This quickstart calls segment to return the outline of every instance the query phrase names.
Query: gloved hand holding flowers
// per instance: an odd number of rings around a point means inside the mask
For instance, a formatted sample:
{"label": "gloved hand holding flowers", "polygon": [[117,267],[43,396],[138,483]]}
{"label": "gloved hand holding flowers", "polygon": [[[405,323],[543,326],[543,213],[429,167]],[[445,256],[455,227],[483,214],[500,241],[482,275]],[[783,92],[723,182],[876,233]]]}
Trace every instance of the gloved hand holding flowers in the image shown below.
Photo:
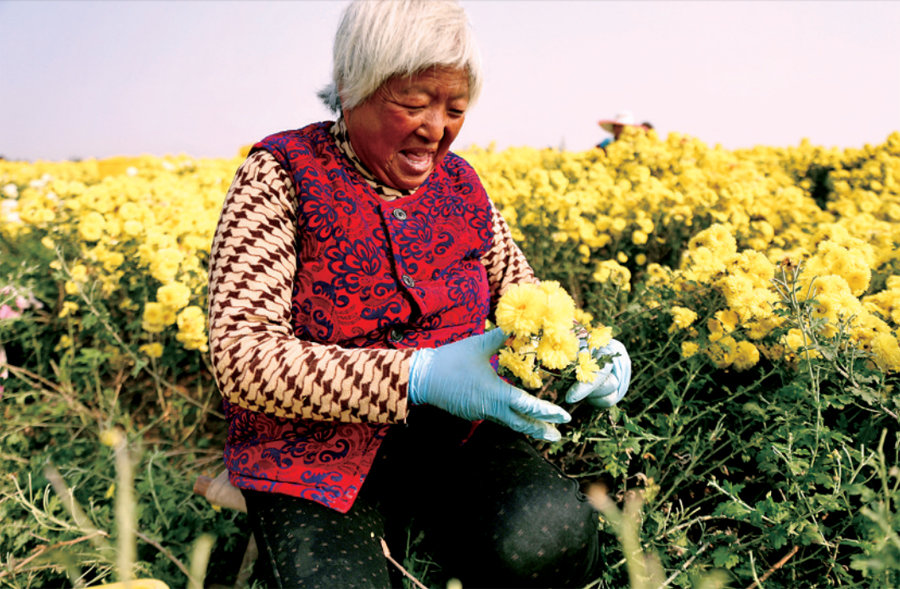
{"label": "gloved hand holding flowers", "polygon": [[574,403],[584,400],[596,407],[605,408],[613,406],[624,397],[630,383],[631,361],[625,348],[618,340],[611,339],[612,328],[602,326],[592,327],[589,315],[577,309],[573,299],[557,282],[548,281],[538,284],[515,284],[500,298],[496,314],[497,326],[510,337],[499,353],[500,374],[523,389],[565,395],[565,402]]}

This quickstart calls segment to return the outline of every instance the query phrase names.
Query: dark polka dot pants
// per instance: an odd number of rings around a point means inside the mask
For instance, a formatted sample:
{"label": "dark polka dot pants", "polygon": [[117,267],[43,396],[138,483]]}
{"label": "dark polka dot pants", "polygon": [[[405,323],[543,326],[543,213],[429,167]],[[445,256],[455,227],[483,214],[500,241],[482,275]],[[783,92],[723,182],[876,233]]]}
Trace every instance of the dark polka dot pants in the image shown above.
{"label": "dark polka dot pants", "polygon": [[459,578],[466,589],[478,587],[580,587],[594,579],[598,563],[597,515],[573,481],[541,457],[526,439],[502,426],[483,422],[470,437],[470,424],[432,408],[416,407],[406,423],[389,431],[357,501],[347,514],[341,514],[311,501],[269,493],[245,492],[249,516],[261,553],[254,573],[267,587],[290,588],[376,588],[401,586],[401,578],[383,556],[380,538],[386,538],[394,559],[402,560],[410,528],[424,535],[423,549],[439,564],[441,579]]}

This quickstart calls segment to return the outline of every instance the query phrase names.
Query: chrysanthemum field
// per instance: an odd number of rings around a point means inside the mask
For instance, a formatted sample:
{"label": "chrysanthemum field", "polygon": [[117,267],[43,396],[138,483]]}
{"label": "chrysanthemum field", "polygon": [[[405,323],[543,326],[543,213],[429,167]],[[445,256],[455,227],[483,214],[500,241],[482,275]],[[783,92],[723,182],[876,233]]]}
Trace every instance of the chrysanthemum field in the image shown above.
{"label": "chrysanthemum field", "polygon": [[[605,569],[590,587],[900,587],[900,393],[896,390],[900,368],[900,131],[859,150],[809,145],[728,150],[676,133],[662,139],[653,132],[627,134],[604,151],[569,152],[534,148],[470,149],[460,153],[475,167],[541,279],[558,281],[584,311],[626,345],[633,361],[632,386],[622,403],[605,411],[578,404],[560,442],[540,446],[550,459],[581,482],[600,507]],[[205,159],[177,156],[55,162],[0,162],[0,472],[0,587],[90,586],[127,578],[157,578],[174,587],[232,584],[248,533],[243,514],[214,508],[191,492],[196,476],[220,472],[224,423],[207,359],[205,314],[208,252],[222,200],[241,158]],[[404,566],[425,584],[435,565],[415,552],[415,537]]]}

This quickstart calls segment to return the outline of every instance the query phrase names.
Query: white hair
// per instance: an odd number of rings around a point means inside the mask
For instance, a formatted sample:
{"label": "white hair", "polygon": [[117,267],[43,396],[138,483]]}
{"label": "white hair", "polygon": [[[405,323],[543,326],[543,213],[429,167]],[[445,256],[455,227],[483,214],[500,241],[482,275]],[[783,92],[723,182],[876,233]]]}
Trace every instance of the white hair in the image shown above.
{"label": "white hair", "polygon": [[328,108],[338,114],[342,109],[349,110],[362,103],[390,78],[399,75],[412,75],[434,66],[447,66],[465,70],[468,75],[470,104],[474,103],[480,93],[482,82],[480,58],[473,34],[465,12],[456,0],[355,0],[344,12],[337,31],[334,45],[332,82],[317,94]]}

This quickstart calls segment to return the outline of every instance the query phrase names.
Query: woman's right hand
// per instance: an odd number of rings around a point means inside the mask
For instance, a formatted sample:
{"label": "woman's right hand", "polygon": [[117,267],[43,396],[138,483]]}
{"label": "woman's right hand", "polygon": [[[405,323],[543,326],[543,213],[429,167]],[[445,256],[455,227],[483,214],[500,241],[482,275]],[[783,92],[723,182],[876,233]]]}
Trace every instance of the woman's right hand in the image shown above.
{"label": "woman's right hand", "polygon": [[409,399],[412,404],[430,404],[464,419],[471,420],[489,419],[536,438],[548,441],[557,441],[562,437],[554,425],[570,421],[571,417],[564,409],[550,402],[541,400],[502,380],[491,365],[490,359],[502,346],[507,336],[499,328],[486,333],[435,348],[424,348],[415,351],[412,357],[409,386]]}

